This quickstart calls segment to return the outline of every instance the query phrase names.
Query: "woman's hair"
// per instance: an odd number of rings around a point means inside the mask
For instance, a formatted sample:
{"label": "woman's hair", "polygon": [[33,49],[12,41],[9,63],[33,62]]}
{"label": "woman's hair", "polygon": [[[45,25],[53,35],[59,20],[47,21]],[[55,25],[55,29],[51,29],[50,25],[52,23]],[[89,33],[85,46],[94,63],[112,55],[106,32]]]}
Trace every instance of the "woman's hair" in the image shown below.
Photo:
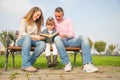
{"label": "woman's hair", "polygon": [[62,12],[64,16],[64,12],[62,8],[63,7],[57,7],[55,10],[55,12]]}
{"label": "woman's hair", "polygon": [[54,18],[53,17],[49,17],[46,22],[46,26],[49,25],[54,25],[55,21],[54,23]]}
{"label": "woman's hair", "polygon": [[23,17],[26,19],[26,20],[28,24],[28,25],[32,25],[34,21],[33,20],[33,16],[35,12],[40,11],[41,13],[40,17],[38,17],[40,18],[36,20],[37,28],[37,32],[41,31],[40,30],[40,28],[43,24],[44,26],[44,19],[42,11],[39,7],[34,7],[30,9],[30,11],[26,14],[27,15]]}

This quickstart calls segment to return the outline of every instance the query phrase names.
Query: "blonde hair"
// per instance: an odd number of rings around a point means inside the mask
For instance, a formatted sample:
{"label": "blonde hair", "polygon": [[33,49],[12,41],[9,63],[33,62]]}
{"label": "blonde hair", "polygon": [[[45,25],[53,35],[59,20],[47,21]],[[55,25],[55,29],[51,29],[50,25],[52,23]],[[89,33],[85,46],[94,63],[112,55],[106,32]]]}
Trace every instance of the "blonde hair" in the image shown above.
{"label": "blonde hair", "polygon": [[55,24],[54,19],[53,17],[49,17],[46,22],[46,26],[49,25],[54,25]]}
{"label": "blonde hair", "polygon": [[30,10],[24,17],[26,20],[28,24],[28,25],[32,25],[34,21],[33,22],[33,18],[32,18],[34,13],[38,11],[42,12],[41,13],[40,17],[38,17],[40,18],[35,21],[37,25],[37,33],[41,32],[40,31],[41,26],[44,25],[44,19],[42,11],[39,7],[34,7],[30,9]]}

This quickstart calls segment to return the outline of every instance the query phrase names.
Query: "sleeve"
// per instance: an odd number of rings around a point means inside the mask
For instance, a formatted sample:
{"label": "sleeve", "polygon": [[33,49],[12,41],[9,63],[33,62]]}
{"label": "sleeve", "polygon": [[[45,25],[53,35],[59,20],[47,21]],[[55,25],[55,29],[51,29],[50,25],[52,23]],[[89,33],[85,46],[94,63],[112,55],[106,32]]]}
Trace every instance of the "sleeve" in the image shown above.
{"label": "sleeve", "polygon": [[24,35],[29,35],[27,32],[27,24],[24,18],[23,20],[22,18],[19,31],[21,36]]}
{"label": "sleeve", "polygon": [[73,38],[75,35],[74,28],[73,30],[73,25],[71,20],[68,20],[68,38]]}

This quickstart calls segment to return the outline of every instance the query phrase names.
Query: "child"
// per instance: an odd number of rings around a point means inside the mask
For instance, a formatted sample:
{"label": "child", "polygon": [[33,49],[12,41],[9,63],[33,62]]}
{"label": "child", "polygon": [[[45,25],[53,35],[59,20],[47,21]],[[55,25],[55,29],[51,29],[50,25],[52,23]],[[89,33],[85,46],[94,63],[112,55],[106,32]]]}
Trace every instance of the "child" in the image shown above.
{"label": "child", "polygon": [[[54,37],[53,35],[52,40],[51,42],[51,38],[47,37],[46,38],[45,42],[46,40],[46,47],[45,52],[48,66],[49,67],[57,66],[59,63],[59,61],[57,59],[57,54],[58,54],[56,46],[54,42],[54,39],[55,35]],[[54,28],[54,19],[51,17],[49,17],[46,22],[46,26],[48,28],[44,30],[43,29],[42,34],[51,34],[56,33],[56,30]],[[53,64],[51,61],[51,57],[50,50],[51,46],[53,49]],[[49,38],[49,39],[48,40],[48,38]]]}

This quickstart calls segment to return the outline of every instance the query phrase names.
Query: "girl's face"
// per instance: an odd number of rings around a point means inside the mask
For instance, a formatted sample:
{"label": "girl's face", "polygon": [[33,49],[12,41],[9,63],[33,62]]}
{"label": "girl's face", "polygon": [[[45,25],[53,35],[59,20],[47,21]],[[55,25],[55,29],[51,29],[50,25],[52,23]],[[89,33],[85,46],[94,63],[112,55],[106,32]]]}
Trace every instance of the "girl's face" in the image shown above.
{"label": "girl's face", "polygon": [[54,29],[54,25],[46,25],[47,29],[50,31],[52,31]]}
{"label": "girl's face", "polygon": [[40,15],[41,17],[41,12],[40,11],[36,11],[33,15],[33,21],[37,21],[35,20],[39,19]]}

